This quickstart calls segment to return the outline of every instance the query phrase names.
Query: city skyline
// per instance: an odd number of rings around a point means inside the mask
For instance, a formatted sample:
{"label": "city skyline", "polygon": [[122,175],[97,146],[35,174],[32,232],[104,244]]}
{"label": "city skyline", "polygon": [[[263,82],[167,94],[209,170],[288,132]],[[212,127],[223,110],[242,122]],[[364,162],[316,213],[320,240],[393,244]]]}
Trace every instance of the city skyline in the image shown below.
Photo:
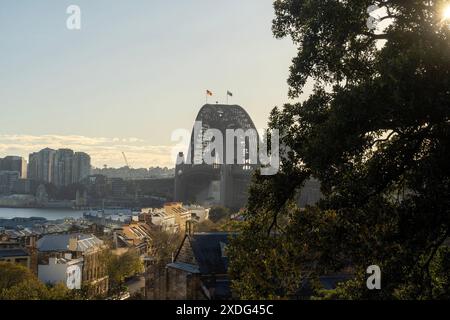
{"label": "city skyline", "polygon": [[[65,147],[82,150],[92,155],[94,166],[124,166],[121,152],[126,152],[133,167],[175,166],[170,152],[174,145],[170,140],[172,131],[181,128],[190,130],[197,112],[204,103],[206,89],[213,91],[210,103],[225,102],[227,91],[234,92],[229,104],[238,104],[245,108],[253,118],[257,128],[265,128],[270,109],[287,101],[288,86],[286,82],[289,64],[296,51],[290,40],[274,40],[270,26],[273,15],[272,0],[263,0],[215,2],[200,0],[187,3],[180,1],[176,3],[138,1],[135,6],[103,1],[90,2],[77,0],[82,12],[82,30],[70,31],[66,29],[66,8],[71,2],[42,1],[38,4],[30,1],[4,3],[0,15],[0,36],[4,37],[0,67],[4,76],[0,80],[1,111],[2,115],[0,130],[0,156],[11,154],[26,156],[26,150],[48,146],[54,148]],[[170,27],[166,21],[178,21],[178,28]]]}
{"label": "city skyline", "polygon": [[0,135],[0,158],[8,156],[17,156],[25,158],[28,162],[28,158],[31,153],[47,148],[56,149],[67,149],[78,150],[86,153],[90,155],[92,159],[92,166],[96,168],[101,168],[106,164],[108,167],[119,168],[126,166],[122,153],[125,152],[130,164],[132,168],[166,167],[171,168],[175,167],[175,159],[171,158],[172,148],[176,145],[162,146],[145,145],[145,141],[135,138],[112,138],[76,136],[44,135],[39,136],[25,135]]}
{"label": "city skyline", "polygon": [[[74,150],[73,148],[65,147],[53,147],[46,146],[34,150],[23,155],[14,154],[10,154],[0,155],[0,167],[3,159],[8,161],[15,160],[13,161],[24,160],[25,162],[25,173],[24,175],[26,179],[27,173],[27,167],[30,162],[30,158],[42,151],[47,150],[51,150],[55,152],[55,153],[62,152],[62,153],[67,152],[72,153],[72,156],[78,154],[87,154],[90,158],[91,166],[92,170],[96,170],[111,169],[115,170],[127,168],[131,170],[140,170],[161,168],[174,169],[175,167],[153,165],[148,167],[144,166],[134,166],[136,167],[128,166],[125,162],[123,153],[121,156],[123,164],[119,164],[117,167],[105,165],[99,166],[92,164],[92,158],[90,153],[84,151]],[[19,171],[14,169],[8,171]],[[128,161],[128,157],[126,154],[125,156]]]}

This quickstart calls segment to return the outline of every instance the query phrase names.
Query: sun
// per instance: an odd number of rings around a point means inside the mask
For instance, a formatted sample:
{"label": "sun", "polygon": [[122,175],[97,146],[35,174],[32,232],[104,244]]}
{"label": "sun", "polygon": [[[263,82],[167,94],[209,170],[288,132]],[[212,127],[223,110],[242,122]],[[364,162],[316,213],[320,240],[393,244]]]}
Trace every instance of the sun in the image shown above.
{"label": "sun", "polygon": [[446,6],[443,11],[443,18],[444,22],[446,20],[450,20],[450,4]]}

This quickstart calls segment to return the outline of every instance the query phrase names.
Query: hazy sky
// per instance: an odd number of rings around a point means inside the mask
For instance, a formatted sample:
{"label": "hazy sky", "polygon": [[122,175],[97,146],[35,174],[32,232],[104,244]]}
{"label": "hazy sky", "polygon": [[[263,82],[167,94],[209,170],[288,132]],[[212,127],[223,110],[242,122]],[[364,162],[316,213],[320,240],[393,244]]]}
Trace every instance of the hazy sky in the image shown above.
{"label": "hazy sky", "polygon": [[[258,128],[265,128],[270,109],[287,101],[287,80],[290,62],[296,51],[290,39],[274,40],[271,30],[271,22],[274,16],[271,0],[70,0],[0,0],[0,156],[15,154],[24,156],[45,146],[56,147],[68,147],[91,153],[94,165],[123,166],[121,151],[125,151],[133,167],[161,165],[172,166],[170,133],[179,128],[191,129],[197,112],[205,102],[205,90],[209,89],[216,94],[209,102],[224,102],[227,89],[235,93],[231,102],[243,106],[248,112]],[[66,29],[66,8],[72,4],[80,6],[82,14],[82,28],[79,32]]]}

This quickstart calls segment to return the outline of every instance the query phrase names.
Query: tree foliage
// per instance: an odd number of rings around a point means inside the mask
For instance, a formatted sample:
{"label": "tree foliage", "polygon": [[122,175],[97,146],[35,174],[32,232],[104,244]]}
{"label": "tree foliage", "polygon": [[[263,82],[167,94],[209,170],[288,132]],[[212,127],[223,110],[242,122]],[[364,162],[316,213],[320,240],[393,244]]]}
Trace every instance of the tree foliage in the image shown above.
{"label": "tree foliage", "polygon": [[220,221],[230,217],[231,213],[229,209],[221,206],[214,206],[216,207],[212,207],[209,212],[209,221],[210,219],[213,223],[217,223],[220,222]]}
{"label": "tree foliage", "polygon": [[[337,272],[351,265],[355,277],[332,292],[316,291],[323,298],[368,299],[427,299],[448,297],[449,254],[443,245],[450,233],[450,28],[448,22],[441,19],[446,1],[360,0],[337,1],[331,0],[276,0],[274,4],[276,17],[273,22],[273,31],[276,38],[290,37],[298,48],[298,55],[293,59],[288,80],[291,98],[300,97],[308,81],[314,81],[314,90],[304,102],[287,104],[282,108],[274,108],[270,116],[269,127],[283,132],[284,155],[279,174],[270,177],[257,175],[251,188],[244,229],[229,250],[234,289],[243,298],[276,298],[295,297],[305,279],[317,280],[320,275]],[[300,210],[295,203],[303,184],[311,176],[321,180],[323,199],[316,206]],[[382,271],[382,290],[367,291],[365,269],[371,265],[379,265]],[[384,30],[369,30],[367,26],[367,8],[374,3],[381,8]]]}
{"label": "tree foliage", "polygon": [[167,263],[172,262],[173,255],[174,255],[182,241],[182,233],[175,233],[167,232],[163,230],[154,229],[152,232],[152,247],[154,260],[154,267],[159,270],[164,270]]}
{"label": "tree foliage", "polygon": [[109,286],[111,294],[117,294],[121,293],[125,289],[124,284],[127,278],[129,278],[144,271],[143,263],[138,252],[131,249],[120,255],[117,255],[108,250],[104,254],[103,258],[106,264],[110,282]]}
{"label": "tree foliage", "polygon": [[68,289],[62,284],[57,284],[53,286],[48,286],[39,281],[35,275],[28,269],[20,265],[10,263],[0,262],[0,300],[66,300],[77,299],[77,293]]}

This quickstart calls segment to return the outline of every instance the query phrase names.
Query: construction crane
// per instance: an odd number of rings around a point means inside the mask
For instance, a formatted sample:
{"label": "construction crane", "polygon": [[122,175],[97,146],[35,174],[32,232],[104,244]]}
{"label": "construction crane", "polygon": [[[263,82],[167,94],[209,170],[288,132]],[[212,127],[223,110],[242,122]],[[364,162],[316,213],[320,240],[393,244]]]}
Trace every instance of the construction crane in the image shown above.
{"label": "construction crane", "polygon": [[131,168],[128,161],[125,153],[123,151],[122,154],[127,168]]}
{"label": "construction crane", "polygon": [[[139,186],[133,178],[132,176],[131,178],[131,184],[133,188],[135,191],[135,199],[137,200],[141,191]],[[127,158],[125,152],[122,152],[122,153],[126,166],[127,169],[131,169]]]}

